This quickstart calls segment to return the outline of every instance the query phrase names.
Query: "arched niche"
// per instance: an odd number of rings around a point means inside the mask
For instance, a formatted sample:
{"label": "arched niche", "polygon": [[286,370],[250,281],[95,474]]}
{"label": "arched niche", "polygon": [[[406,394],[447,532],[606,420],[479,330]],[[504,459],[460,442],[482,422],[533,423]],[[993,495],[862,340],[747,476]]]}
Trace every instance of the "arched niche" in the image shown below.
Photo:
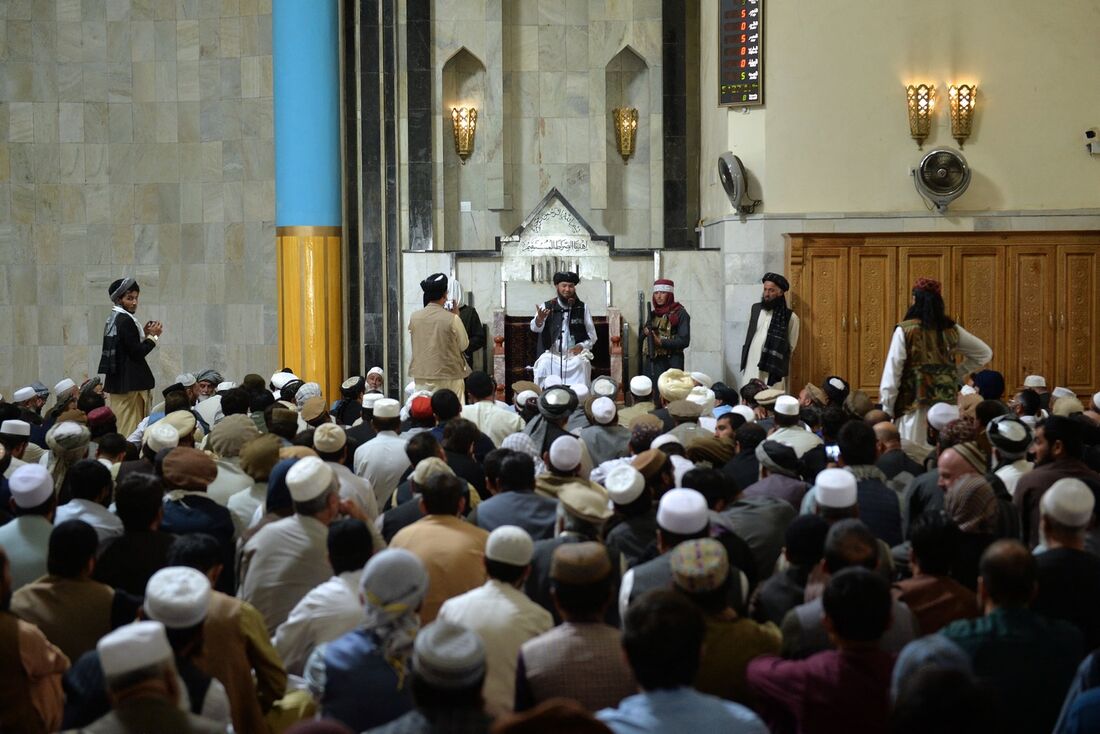
{"label": "arched niche", "polygon": [[[484,239],[491,236],[487,223],[488,205],[484,183],[487,174],[485,149],[487,121],[498,112],[486,108],[487,73],[485,65],[464,46],[447,60],[442,70],[443,116],[443,194],[444,218],[443,247],[448,250],[469,249],[483,249],[487,246]],[[477,129],[472,155],[463,163],[456,152],[451,115],[452,108],[473,107],[477,109]]]}
{"label": "arched niche", "polygon": [[[609,230],[623,236],[623,245],[629,247],[651,247],[658,243],[651,243],[650,213],[652,209],[651,170],[652,153],[651,148],[653,106],[651,102],[649,67],[643,57],[627,44],[605,66],[605,106],[607,206],[604,220]],[[617,148],[612,111],[618,107],[632,107],[638,109],[638,125],[634,153],[625,163]]]}

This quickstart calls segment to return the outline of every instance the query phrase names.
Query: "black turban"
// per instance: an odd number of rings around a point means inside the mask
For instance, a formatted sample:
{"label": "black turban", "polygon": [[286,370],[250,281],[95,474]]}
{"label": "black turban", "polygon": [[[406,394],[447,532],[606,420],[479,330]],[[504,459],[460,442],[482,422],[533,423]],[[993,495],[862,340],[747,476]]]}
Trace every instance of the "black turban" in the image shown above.
{"label": "black turban", "polygon": [[420,286],[423,290],[426,301],[435,301],[445,296],[447,292],[448,280],[447,276],[442,273],[436,273],[421,281]]}
{"label": "black turban", "polygon": [[770,272],[763,275],[761,282],[772,282],[784,292],[789,291],[790,287],[789,282],[785,277],[776,273]]}
{"label": "black turban", "polygon": [[554,275],[553,280],[554,285],[557,285],[563,282],[570,283],[575,285],[579,283],[579,275],[574,272],[559,272]]}

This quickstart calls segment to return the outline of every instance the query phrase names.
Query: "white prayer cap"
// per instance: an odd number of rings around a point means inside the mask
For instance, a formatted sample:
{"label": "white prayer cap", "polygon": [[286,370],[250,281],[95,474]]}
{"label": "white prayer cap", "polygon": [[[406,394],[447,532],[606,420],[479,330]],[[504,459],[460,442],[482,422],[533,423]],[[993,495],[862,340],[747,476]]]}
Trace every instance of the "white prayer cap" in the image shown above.
{"label": "white prayer cap", "polygon": [[1093,395],[1092,400],[1092,410],[1100,410],[1100,392],[1098,392]]}
{"label": "white prayer cap", "polygon": [[643,397],[652,394],[652,380],[648,377],[641,374],[631,378],[629,385],[631,393],[636,396]]}
{"label": "white prayer cap", "polygon": [[548,388],[553,386],[565,384],[563,379],[558,375],[554,375],[552,374],[543,379],[542,385],[543,389]]}
{"label": "white prayer cap", "polygon": [[320,385],[315,382],[307,382],[299,387],[295,394],[295,402],[299,409],[304,405],[306,401],[313,397],[318,397],[322,395],[322,391]]}
{"label": "white prayer cap", "polygon": [[400,414],[401,405],[397,400],[389,398],[379,398],[374,402],[373,409],[374,418],[385,419],[397,418]]}
{"label": "white prayer cap", "polygon": [[415,467],[410,476],[411,481],[419,486],[423,485],[432,477],[441,474],[454,476],[454,470],[444,461],[436,456],[431,456],[420,460]]}
{"label": "white prayer cap", "polygon": [[65,378],[54,385],[54,390],[55,396],[77,387],[75,383],[71,378]]}
{"label": "white prayer cap", "polygon": [[290,495],[295,502],[306,502],[322,495],[332,484],[335,478],[334,472],[326,463],[316,456],[311,456],[299,460],[291,467],[286,476],[286,482]]}
{"label": "white prayer cap", "polygon": [[617,390],[617,383],[612,379],[606,376],[602,376],[593,380],[592,389],[592,394],[603,397],[613,397]]}
{"label": "white prayer cap", "polygon": [[666,492],[661,498],[658,506],[657,519],[659,527],[665,531],[681,535],[691,535],[701,531],[708,525],[708,507],[704,496],[695,489],[675,488]]}
{"label": "white prayer cap", "polygon": [[528,565],[531,561],[534,549],[533,540],[527,531],[520,527],[513,525],[504,525],[498,527],[491,532],[486,543],[485,555],[486,559],[520,567]]}
{"label": "white prayer cap", "polygon": [[960,395],[966,396],[978,394],[978,390],[974,387],[969,385],[963,385],[960,389]]}
{"label": "white prayer cap", "polygon": [[97,643],[96,647],[103,673],[109,678],[115,677],[174,660],[174,653],[168,641],[164,625],[156,621],[140,621],[122,626],[102,637]]}
{"label": "white prayer cap", "polygon": [[1046,388],[1046,382],[1045,377],[1038,375],[1027,375],[1024,380],[1024,387],[1029,388]]}
{"label": "white prayer cap", "polygon": [[653,449],[657,449],[665,445],[677,445],[682,447],[682,441],[674,435],[670,433],[665,433],[653,439],[650,447]]}
{"label": "white prayer cap", "polygon": [[161,623],[168,629],[184,629],[196,626],[206,619],[211,597],[211,586],[207,577],[199,571],[191,567],[176,566],[159,569],[147,582],[143,607],[146,617]]}
{"label": "white prayer cap", "polygon": [[1091,522],[1095,506],[1095,499],[1091,491],[1082,480],[1074,478],[1064,478],[1055,481],[1041,497],[1041,513],[1055,521],[1072,528],[1083,528]]}
{"label": "white prayer cap", "polygon": [[329,422],[322,424],[315,429],[314,436],[314,448],[318,451],[323,452],[327,454],[334,453],[343,449],[347,442],[347,437],[345,429],[337,424]]}
{"label": "white prayer cap", "polygon": [[1056,399],[1066,397],[1076,397],[1076,393],[1072,390],[1067,388],[1058,386],[1051,391],[1052,399]]}
{"label": "white prayer cap", "polygon": [[933,405],[928,409],[927,416],[927,420],[928,424],[938,431],[943,431],[949,423],[958,419],[960,414],[958,406],[940,402]]}
{"label": "white prayer cap", "polygon": [[524,390],[517,395],[515,399],[516,406],[525,406],[528,400],[538,398],[538,394],[532,390]]}
{"label": "white prayer cap", "polygon": [[196,383],[196,377],[191,373],[183,373],[176,376],[176,382],[185,387],[190,387]]}
{"label": "white prayer cap", "polygon": [[690,402],[697,404],[702,407],[702,414],[709,414],[713,410],[716,400],[714,392],[708,387],[700,385],[693,388],[685,399]]}
{"label": "white prayer cap", "polygon": [[24,402],[36,396],[36,393],[33,387],[29,386],[25,386],[16,390],[13,396],[13,402],[18,403]]}
{"label": "white prayer cap", "polygon": [[8,481],[10,494],[18,507],[25,509],[33,508],[43,504],[53,495],[54,488],[52,476],[44,465],[33,463],[19,465],[12,473]]}
{"label": "white prayer cap", "polygon": [[26,421],[15,419],[9,419],[0,424],[0,434],[16,436],[29,436],[30,430],[30,424]]}
{"label": "white prayer cap", "polygon": [[384,377],[384,370],[379,366],[374,366],[368,370],[367,375],[377,374],[378,375]]}
{"label": "white prayer cap", "polygon": [[384,398],[384,396],[381,392],[368,392],[363,396],[362,403],[363,407],[372,411],[377,401]]}
{"label": "white prayer cap", "polygon": [[428,589],[429,577],[423,562],[414,554],[408,550],[390,547],[375,553],[366,564],[361,575],[359,590],[371,611],[370,616],[381,621],[389,621],[416,610]]}
{"label": "white prayer cap", "polygon": [[815,481],[816,491],[816,501],[819,506],[838,509],[849,508],[857,504],[857,482],[855,476],[846,470],[835,468],[827,468],[818,473]]}
{"label": "white prayer cap", "polygon": [[551,445],[549,452],[550,463],[557,469],[561,471],[572,471],[580,464],[582,453],[580,440],[575,437],[568,435],[555,439]]}
{"label": "white prayer cap", "polygon": [[705,387],[710,388],[713,384],[713,379],[704,373],[696,371],[690,372],[691,379],[697,383]]}
{"label": "white prayer cap", "polygon": [[418,631],[414,642],[412,665],[416,677],[431,685],[446,689],[462,689],[476,684],[484,678],[486,669],[484,645],[479,635],[462,626],[443,620],[437,620]]}
{"label": "white prayer cap", "polygon": [[616,407],[614,401],[608,397],[600,397],[592,402],[591,409],[592,415],[598,424],[603,425],[608,425],[614,420],[616,413]]}
{"label": "white prayer cap", "polygon": [[795,397],[788,395],[781,395],[776,400],[774,407],[774,411],[778,414],[789,416],[798,416],[800,407],[798,401]]}
{"label": "white prayer cap", "polygon": [[621,463],[612,468],[605,477],[604,485],[612,501],[618,505],[628,505],[640,496],[645,487],[645,480],[642,474],[628,463]]}
{"label": "white prayer cap", "polygon": [[179,433],[176,428],[166,422],[161,420],[146,430],[143,436],[146,444],[152,451],[157,452],[167,448],[174,448],[178,446],[180,437]]}
{"label": "white prayer cap", "polygon": [[284,386],[290,382],[298,379],[293,373],[285,372],[275,372],[271,378],[270,383],[274,389],[281,390]]}
{"label": "white prayer cap", "polygon": [[746,405],[739,404],[731,408],[731,412],[739,415],[743,417],[747,423],[755,423],[756,419],[755,413],[752,408]]}
{"label": "white prayer cap", "polygon": [[215,392],[218,393],[230,390],[238,386],[236,383],[231,381],[224,381],[217,384]]}
{"label": "white prayer cap", "polygon": [[567,386],[577,395],[578,401],[583,401],[589,396],[589,390],[588,386],[582,383],[577,383]]}

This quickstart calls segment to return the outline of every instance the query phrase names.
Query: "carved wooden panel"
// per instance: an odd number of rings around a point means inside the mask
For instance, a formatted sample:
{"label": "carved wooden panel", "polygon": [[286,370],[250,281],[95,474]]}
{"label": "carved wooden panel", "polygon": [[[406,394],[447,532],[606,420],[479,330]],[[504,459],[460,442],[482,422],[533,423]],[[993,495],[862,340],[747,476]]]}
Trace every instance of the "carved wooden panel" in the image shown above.
{"label": "carved wooden panel", "polygon": [[862,389],[872,396],[877,396],[883,365],[894,328],[899,319],[896,302],[896,248],[878,247],[863,247],[851,249],[851,283],[849,299],[851,317],[849,336],[849,379],[854,388]]}
{"label": "carved wooden panel", "polygon": [[1100,380],[1100,360],[1098,342],[1100,335],[1100,298],[1097,291],[1100,286],[1100,255],[1094,247],[1058,247],[1058,308],[1057,319],[1059,368],[1057,372],[1062,379],[1061,384],[1083,395],[1091,393]]}
{"label": "carved wooden panel", "polygon": [[1008,249],[1006,291],[1011,294],[1006,303],[1006,347],[1005,372],[1006,385],[1011,390],[1022,386],[1024,378],[1031,373],[1047,376],[1048,382],[1054,378],[1054,354],[1055,322],[1053,296],[1053,280],[1055,268],[1054,247],[1014,247]]}
{"label": "carved wooden panel", "polygon": [[898,262],[899,272],[897,285],[898,289],[898,321],[903,320],[905,311],[910,307],[912,286],[921,277],[933,278],[943,284],[943,296],[948,313],[952,312],[952,305],[955,299],[950,291],[951,255],[951,247],[942,245],[934,246],[898,247]]}
{"label": "carved wooden panel", "polygon": [[[843,375],[847,372],[848,290],[848,248],[833,248],[823,247],[808,251],[803,273],[808,273],[810,286],[807,300],[813,307],[800,313],[801,332],[810,338],[804,342],[802,335],[797,349],[809,348],[805,374],[801,375],[801,383],[811,381],[819,384],[824,377],[832,374]],[[798,390],[801,386],[792,382],[792,390]]]}
{"label": "carved wooden panel", "polygon": [[1003,372],[1006,366],[1005,356],[1003,307],[1005,295],[1003,284],[1004,272],[1004,248],[976,246],[964,248],[959,247],[953,248],[953,281],[951,289],[956,307],[948,313],[968,331],[984,341],[992,348],[994,356],[990,368]]}

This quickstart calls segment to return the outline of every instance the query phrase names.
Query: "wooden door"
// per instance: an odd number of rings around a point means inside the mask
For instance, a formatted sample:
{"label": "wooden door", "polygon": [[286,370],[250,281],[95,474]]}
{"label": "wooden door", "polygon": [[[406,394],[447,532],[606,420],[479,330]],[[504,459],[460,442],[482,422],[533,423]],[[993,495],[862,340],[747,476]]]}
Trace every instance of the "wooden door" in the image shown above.
{"label": "wooden door", "polygon": [[897,247],[853,247],[850,252],[849,328],[847,377],[854,389],[861,389],[876,400],[884,362],[894,328],[898,320],[895,285],[897,262]]}
{"label": "wooden door", "polygon": [[1020,388],[1026,375],[1037,374],[1046,377],[1050,386],[1055,380],[1055,347],[1056,323],[1054,294],[1056,263],[1056,248],[1049,246],[1034,246],[1020,245],[1007,248],[1005,292],[1012,295],[1005,302],[1005,346],[1004,375],[1008,392]]}
{"label": "wooden door", "polygon": [[944,245],[935,246],[903,246],[898,248],[898,260],[897,321],[901,321],[911,302],[912,287],[917,280],[922,277],[932,278],[939,281],[943,286],[943,295],[948,314],[952,313],[952,305],[956,300],[951,292],[951,283],[952,247]]}
{"label": "wooden door", "polygon": [[[799,376],[802,384],[808,381],[820,385],[824,377],[833,374],[844,376],[847,372],[848,338],[848,295],[849,247],[820,247],[808,250],[805,258],[803,287],[809,286],[805,301],[813,306],[799,314],[801,321],[799,343],[795,351],[806,349],[804,365],[805,372]],[[791,390],[801,389],[801,385],[791,384]]]}
{"label": "wooden door", "polygon": [[1064,245],[1057,248],[1057,279],[1054,285],[1057,323],[1056,356],[1056,376],[1058,384],[1066,387],[1083,396],[1090,396],[1100,382],[1100,294],[1100,254],[1093,245]]}
{"label": "wooden door", "polygon": [[999,246],[953,246],[953,277],[951,292],[954,296],[955,309],[948,312],[964,328],[990,346],[993,352],[993,360],[988,367],[1003,372],[1006,366],[1005,344],[1003,323],[1005,292],[1003,285],[1005,276],[1004,248]]}

